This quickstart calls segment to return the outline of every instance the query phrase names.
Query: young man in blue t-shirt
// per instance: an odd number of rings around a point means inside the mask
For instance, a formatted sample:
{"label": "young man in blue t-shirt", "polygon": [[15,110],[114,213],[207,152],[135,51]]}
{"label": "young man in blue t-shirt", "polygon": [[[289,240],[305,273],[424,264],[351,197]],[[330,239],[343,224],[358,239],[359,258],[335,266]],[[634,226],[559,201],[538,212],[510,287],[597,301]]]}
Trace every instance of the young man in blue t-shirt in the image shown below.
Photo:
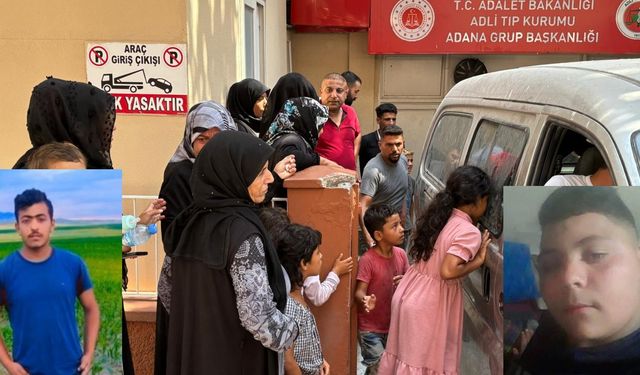
{"label": "young man in blue t-shirt", "polygon": [[[0,337],[0,361],[10,374],[90,374],[99,327],[99,310],[87,269],[80,257],[67,251],[50,247],[50,236],[54,229],[53,206],[44,193],[35,189],[28,189],[15,197],[16,229],[23,242],[22,248],[6,257],[0,264],[0,290],[3,305],[7,308],[13,333],[13,354],[11,358]],[[75,303],[77,297],[85,312],[85,330],[84,351],[80,346],[80,339],[75,318]]]}

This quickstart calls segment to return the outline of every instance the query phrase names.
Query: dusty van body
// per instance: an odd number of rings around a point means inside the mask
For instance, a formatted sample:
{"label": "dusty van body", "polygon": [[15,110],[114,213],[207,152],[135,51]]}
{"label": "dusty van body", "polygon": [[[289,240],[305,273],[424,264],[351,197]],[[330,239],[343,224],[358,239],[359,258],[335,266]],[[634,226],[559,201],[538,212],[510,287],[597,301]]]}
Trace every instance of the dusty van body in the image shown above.
{"label": "dusty van body", "polygon": [[465,80],[454,86],[441,103],[428,130],[416,182],[412,215],[417,216],[443,187],[448,175],[457,165],[470,164],[483,168],[492,178],[495,188],[488,211],[480,224],[492,233],[492,241],[485,265],[468,276],[464,282],[465,338],[463,357],[473,357],[478,367],[494,374],[503,374],[503,292],[502,186],[543,185],[552,176],[558,174],[592,174],[593,170],[584,154],[586,150],[595,146],[603,156],[617,185],[640,185],[640,59],[624,59],[581,62],[527,67],[490,73]]}

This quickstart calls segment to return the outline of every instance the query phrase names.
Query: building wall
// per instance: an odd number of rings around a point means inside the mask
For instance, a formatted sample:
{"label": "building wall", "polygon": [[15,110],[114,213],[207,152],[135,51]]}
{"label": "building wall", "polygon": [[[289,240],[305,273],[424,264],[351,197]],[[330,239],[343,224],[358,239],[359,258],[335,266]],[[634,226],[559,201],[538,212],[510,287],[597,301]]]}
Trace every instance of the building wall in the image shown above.
{"label": "building wall", "polygon": [[350,70],[356,73],[363,81],[362,89],[358,98],[353,105],[358,115],[363,133],[369,132],[374,129],[375,116],[373,111],[375,107],[376,95],[375,57],[367,54],[367,32],[349,33],[298,33],[292,32],[290,36],[292,47],[292,69],[306,76],[319,92],[322,79],[327,73],[334,72],[340,73],[346,70]]}
{"label": "building wall", "polygon": [[[187,43],[189,97],[190,104],[211,99],[224,103],[229,86],[234,82],[244,78],[244,1],[209,0],[205,1],[185,0],[170,0],[159,6],[156,1],[142,0],[133,2],[120,0],[97,4],[76,0],[44,2],[29,0],[14,3],[0,11],[0,47],[4,52],[0,64],[0,108],[2,136],[0,140],[0,168],[11,168],[15,162],[30,146],[26,125],[26,114],[32,88],[49,75],[59,78],[86,82],[86,43],[93,42]],[[117,118],[111,153],[114,166],[123,170],[123,194],[155,195],[159,191],[165,166],[181,140],[184,130],[185,116],[145,116],[120,114]],[[265,34],[268,38],[265,54],[265,78],[272,84],[287,71],[287,44],[285,3],[281,1],[265,0]]]}
{"label": "building wall", "polygon": [[289,72],[289,58],[288,37],[286,19],[286,2],[278,0],[266,0],[265,19],[266,27],[264,32],[265,38],[265,76],[263,80],[267,86],[272,87],[281,76]]}
{"label": "building wall", "polygon": [[[86,82],[86,43],[98,41],[115,42],[186,43],[187,28],[185,2],[181,0],[168,1],[160,8],[155,1],[145,0],[133,2],[116,0],[98,5],[78,0],[52,2],[28,1],[14,2],[0,13],[0,48],[7,52],[0,61],[0,113],[2,117],[0,144],[0,168],[10,168],[15,162],[30,146],[26,125],[26,114],[32,89],[48,75],[64,79]],[[157,174],[161,174],[168,155],[182,132],[183,116],[127,116],[121,115],[117,117],[112,150],[113,166],[124,169],[124,193],[150,194],[157,193],[158,179]]]}

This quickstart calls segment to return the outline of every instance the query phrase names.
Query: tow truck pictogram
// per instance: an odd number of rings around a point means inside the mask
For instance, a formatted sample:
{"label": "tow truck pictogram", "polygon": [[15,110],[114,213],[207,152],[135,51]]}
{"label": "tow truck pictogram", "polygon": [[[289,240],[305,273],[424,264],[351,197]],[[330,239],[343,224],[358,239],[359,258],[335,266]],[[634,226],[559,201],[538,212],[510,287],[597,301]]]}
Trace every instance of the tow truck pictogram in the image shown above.
{"label": "tow truck pictogram", "polygon": [[101,87],[105,92],[109,92],[113,89],[120,89],[129,90],[132,94],[143,88],[145,83],[162,90],[166,93],[170,93],[172,90],[172,84],[164,78],[150,78],[147,80],[144,69],[140,69],[135,71],[115,77],[114,78],[112,73],[104,73],[101,80]]}

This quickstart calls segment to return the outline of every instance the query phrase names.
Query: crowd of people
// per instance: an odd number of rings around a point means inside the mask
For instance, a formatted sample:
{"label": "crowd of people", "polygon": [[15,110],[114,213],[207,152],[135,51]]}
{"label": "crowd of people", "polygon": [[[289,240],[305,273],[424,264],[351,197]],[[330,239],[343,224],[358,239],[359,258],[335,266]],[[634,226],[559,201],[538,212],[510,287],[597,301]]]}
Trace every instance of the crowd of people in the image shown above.
{"label": "crowd of people", "polygon": [[[358,338],[367,374],[459,373],[462,342],[462,279],[484,263],[490,237],[475,226],[486,210],[491,190],[490,177],[478,167],[464,166],[451,171],[444,188],[414,224],[407,220],[413,193],[412,153],[406,150],[403,129],[397,125],[397,106],[385,102],[376,107],[377,130],[363,136],[355,109],[349,105],[356,101],[363,81],[352,72],[326,74],[320,85],[320,92],[300,73],[289,73],[280,78],[272,89],[255,79],[245,79],[230,86],[225,106],[212,100],[195,104],[187,114],[184,135],[165,169],[159,195],[162,205],[153,208],[161,221],[165,257],[158,285],[154,374],[242,373],[247,374],[329,374],[331,365],[324,356],[315,320],[308,305],[320,306],[328,300],[344,276],[353,271],[354,260],[341,254],[333,262],[332,272],[320,281],[322,235],[315,229],[290,222],[285,211],[265,207],[273,197],[287,197],[283,181],[300,171],[319,164],[353,170],[360,185],[361,248],[353,297],[358,307]],[[34,89],[27,122],[32,148],[21,157],[13,168],[113,168],[109,152],[116,118],[112,96],[90,85],[49,78]],[[413,233],[412,248],[406,248],[409,233]],[[125,373],[133,373],[133,367],[125,365]]]}

